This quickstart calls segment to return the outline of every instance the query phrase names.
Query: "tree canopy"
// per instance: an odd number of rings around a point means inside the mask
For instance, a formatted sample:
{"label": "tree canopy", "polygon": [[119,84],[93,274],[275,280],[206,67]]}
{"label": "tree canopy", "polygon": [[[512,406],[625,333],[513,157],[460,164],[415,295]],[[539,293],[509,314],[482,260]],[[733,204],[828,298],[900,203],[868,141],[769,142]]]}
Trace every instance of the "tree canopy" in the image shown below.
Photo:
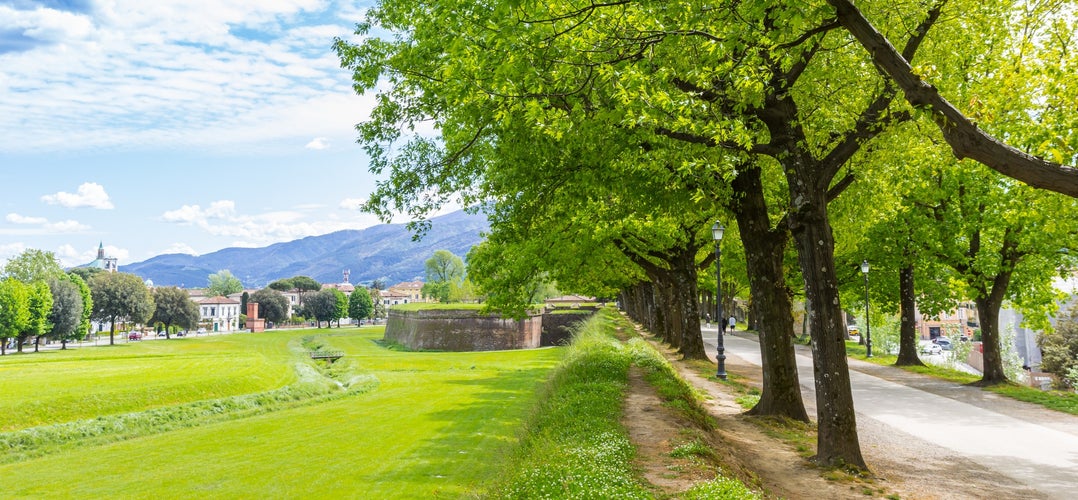
{"label": "tree canopy", "polygon": [[152,294],[141,278],[134,274],[118,272],[105,272],[92,274],[92,280],[89,284],[92,293],[93,307],[93,319],[110,323],[110,344],[115,344],[115,334],[117,323],[122,320],[138,324],[144,323],[154,314],[155,306]]}
{"label": "tree canopy", "polygon": [[228,270],[221,270],[216,273],[209,275],[207,291],[208,296],[228,296],[243,291],[243,283]]}
{"label": "tree canopy", "polygon": [[373,301],[369,292],[365,287],[358,287],[348,296],[348,316],[357,320],[362,320],[372,317],[373,311]]}
{"label": "tree canopy", "polygon": [[280,291],[268,287],[252,293],[249,298],[249,302],[257,302],[259,310],[259,317],[274,323],[281,323],[288,319],[288,300]]}
{"label": "tree canopy", "polygon": [[176,287],[158,287],[153,290],[154,311],[149,320],[150,323],[161,323],[165,326],[166,339],[171,338],[171,327],[175,326],[189,330],[197,328],[201,315],[199,305],[191,299],[187,291]]}

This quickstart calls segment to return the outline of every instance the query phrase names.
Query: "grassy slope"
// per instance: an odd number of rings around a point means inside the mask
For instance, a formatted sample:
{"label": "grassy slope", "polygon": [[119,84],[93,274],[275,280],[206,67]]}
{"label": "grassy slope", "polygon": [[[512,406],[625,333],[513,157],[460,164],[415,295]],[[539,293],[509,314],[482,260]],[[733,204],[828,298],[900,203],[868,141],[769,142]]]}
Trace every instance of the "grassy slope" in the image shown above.
{"label": "grassy slope", "polygon": [[287,344],[296,334],[292,332],[276,332],[268,335],[237,335],[195,339],[158,340],[18,355],[0,357],[0,428],[2,432],[105,415],[141,410],[187,402],[262,391],[287,385],[296,378],[288,360],[296,354],[288,352]]}
{"label": "grassy slope", "polygon": [[[100,446],[82,448],[0,467],[0,477],[8,478],[5,495],[28,497],[78,497],[121,496],[134,498],[183,496],[254,497],[366,496],[371,498],[460,497],[496,474],[497,458],[515,439],[519,423],[534,401],[535,388],[563,353],[554,349],[482,353],[415,353],[388,351],[377,344],[382,330],[321,330],[332,348],[343,350],[353,370],[374,375],[381,381],[376,391],[323,403]],[[77,482],[57,479],[76,476]]]}

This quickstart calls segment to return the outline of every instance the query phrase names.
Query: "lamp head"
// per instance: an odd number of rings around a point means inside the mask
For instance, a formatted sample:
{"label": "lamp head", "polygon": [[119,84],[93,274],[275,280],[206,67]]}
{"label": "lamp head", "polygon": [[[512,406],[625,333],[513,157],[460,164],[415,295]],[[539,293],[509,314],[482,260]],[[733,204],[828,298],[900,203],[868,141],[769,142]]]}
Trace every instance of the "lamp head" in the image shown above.
{"label": "lamp head", "polygon": [[861,264],[860,268],[861,268],[862,273],[866,274],[866,276],[869,272],[870,268],[870,266],[867,260],[864,260]]}
{"label": "lamp head", "polygon": [[722,240],[725,228],[719,222],[715,222],[712,228],[713,238],[716,241],[720,241]]}

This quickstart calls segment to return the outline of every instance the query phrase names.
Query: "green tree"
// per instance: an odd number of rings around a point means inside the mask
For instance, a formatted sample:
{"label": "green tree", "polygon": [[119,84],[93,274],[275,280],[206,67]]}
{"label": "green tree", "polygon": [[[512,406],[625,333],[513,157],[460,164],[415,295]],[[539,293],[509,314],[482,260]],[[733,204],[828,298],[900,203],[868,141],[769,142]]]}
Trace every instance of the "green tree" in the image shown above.
{"label": "green tree", "polygon": [[17,256],[9,259],[3,270],[5,276],[12,277],[26,283],[30,283],[38,281],[46,281],[52,278],[58,278],[64,274],[63,268],[58,260],[52,252],[33,249],[27,249]]}
{"label": "green tree", "polygon": [[[1072,197],[1078,197],[1078,168],[1062,165],[1062,158],[1073,158],[1051,150],[1059,142],[1047,141],[1037,145],[1037,149],[1045,153],[1035,156],[998,139],[980,126],[980,119],[994,110],[976,107],[969,116],[950,102],[924,75],[909,63],[913,58],[899,52],[883,33],[849,0],[828,0],[840,22],[866,50],[875,65],[885,72],[902,90],[906,99],[913,107],[927,112],[939,128],[956,158],[970,158],[1004,175],[1041,189],[1053,191]],[[1031,112],[1020,122],[1030,125],[1031,117],[1036,117],[1042,126],[1053,127],[1056,131],[1075,130],[1073,126],[1058,127],[1057,117],[1061,113],[1073,114],[1068,107],[1055,105],[1074,98],[1072,87],[1065,82],[1071,77],[1058,69],[1073,65],[1075,39],[1070,35],[1071,22],[1057,23],[1054,18],[1074,18],[1065,3],[1051,2],[1016,9],[1001,1],[999,7],[1000,17],[1009,18],[1018,23],[1013,32],[1043,39],[1063,42],[1072,45],[1060,53],[1070,58],[1065,65],[1054,64],[1049,58],[1048,71],[1040,74],[1025,67],[1032,61],[1046,61],[1030,50],[1030,45],[1016,47],[1015,54],[1029,56],[1018,65],[1003,68],[987,61],[977,72],[992,73],[997,71],[984,71],[985,67],[1007,71],[1012,69],[1021,74],[1020,80],[1043,82],[1038,97],[1042,102],[1048,101],[1042,112]],[[963,29],[968,33],[994,35],[982,17],[977,19],[978,30]],[[1042,25],[1063,30],[1046,36],[1037,29],[1036,23],[1029,23],[1031,17]],[[1000,46],[1009,40],[990,39],[988,43],[973,41],[965,46]],[[969,74],[959,68],[950,75],[955,78],[964,78]],[[983,61],[978,58],[963,56],[969,61]],[[1026,15],[1011,15],[1016,10]],[[1018,29],[1026,22],[1025,30]],[[963,11],[955,15],[963,17]],[[1033,40],[1021,40],[1027,44]],[[1015,47],[1011,42],[1006,47]]]}
{"label": "green tree", "polygon": [[80,274],[73,272],[68,272],[68,278],[77,288],[81,297],[82,303],[82,314],[78,328],[78,332],[73,337],[77,339],[82,339],[88,334],[92,326],[91,320],[94,309],[93,304],[92,292],[87,282],[82,278]]}
{"label": "green tree", "polygon": [[259,317],[269,322],[279,324],[288,319],[288,300],[279,290],[268,287],[252,293],[248,301],[258,303]]}
{"label": "green tree", "polygon": [[294,290],[296,288],[291,279],[281,279],[270,282],[267,288],[282,292],[286,292]]}
{"label": "green tree", "polygon": [[6,355],[6,348],[9,340],[17,337],[20,333],[28,328],[31,320],[30,305],[30,291],[28,286],[22,282],[13,278],[4,278],[0,283],[0,354]]}
{"label": "green tree", "polygon": [[346,301],[342,309],[341,303],[337,294],[342,292],[332,288],[327,288],[314,293],[309,293],[304,302],[303,311],[305,316],[316,319],[320,328],[322,320],[329,323],[340,318],[347,306]]}
{"label": "green tree", "polygon": [[28,284],[30,315],[30,320],[26,328],[17,338],[17,350],[22,353],[24,342],[32,336],[34,339],[34,351],[38,352],[41,339],[50,329],[49,318],[52,311],[53,301],[51,292],[46,281],[36,281]]}
{"label": "green tree", "polygon": [[85,283],[89,283],[94,275],[106,272],[108,272],[104,270],[99,268],[89,267],[79,267],[70,269],[69,273],[73,274],[80,277]]}
{"label": "green tree", "polygon": [[335,318],[339,329],[341,327],[340,320],[344,318],[348,317],[348,308],[349,304],[348,300],[348,296],[341,291],[335,288],[329,288],[334,293],[335,303]]}
{"label": "green tree", "polygon": [[464,279],[465,267],[461,258],[446,250],[437,250],[429,259],[425,261],[425,268],[426,278],[428,282],[456,282]]}
{"label": "green tree", "polygon": [[212,297],[217,296],[228,296],[243,291],[243,286],[241,281],[228,270],[221,270],[209,276],[208,284],[207,295]]}
{"label": "green tree", "polygon": [[93,307],[92,319],[110,324],[110,345],[114,345],[116,325],[121,321],[128,321],[138,324],[145,323],[153,314],[155,307],[152,294],[141,278],[134,274],[117,272],[95,273],[89,285],[92,293]]}
{"label": "green tree", "polygon": [[49,315],[48,320],[51,325],[50,337],[60,340],[62,344],[61,349],[65,349],[68,341],[81,339],[87,331],[82,328],[84,316],[84,305],[83,298],[80,288],[73,280],[82,278],[72,275],[63,274],[59,277],[51,278],[48,285],[53,301],[52,309]]}
{"label": "green tree", "polygon": [[1073,387],[1077,381],[1069,375],[1078,371],[1078,306],[1072,306],[1058,321],[1053,332],[1043,332],[1038,335],[1037,341],[1042,353],[1041,369],[1046,372],[1052,373],[1058,376],[1063,385]]}
{"label": "green tree", "polygon": [[165,326],[166,339],[171,339],[171,327],[175,326],[189,330],[197,328],[201,317],[199,305],[191,299],[187,291],[176,287],[158,287],[153,290],[154,311],[149,320],[150,323],[161,323]]}
{"label": "green tree", "polygon": [[464,279],[465,267],[462,259],[447,250],[437,250],[425,263],[426,281],[422,289],[423,296],[434,298],[443,303],[448,303],[450,299],[450,289],[454,284],[458,285]]}
{"label": "green tree", "polygon": [[295,290],[299,292],[313,292],[320,291],[322,287],[321,283],[307,276],[296,276],[290,279]]}
{"label": "green tree", "polygon": [[365,287],[358,287],[350,294],[348,302],[348,316],[359,321],[370,318],[373,312],[373,301],[369,292]]}

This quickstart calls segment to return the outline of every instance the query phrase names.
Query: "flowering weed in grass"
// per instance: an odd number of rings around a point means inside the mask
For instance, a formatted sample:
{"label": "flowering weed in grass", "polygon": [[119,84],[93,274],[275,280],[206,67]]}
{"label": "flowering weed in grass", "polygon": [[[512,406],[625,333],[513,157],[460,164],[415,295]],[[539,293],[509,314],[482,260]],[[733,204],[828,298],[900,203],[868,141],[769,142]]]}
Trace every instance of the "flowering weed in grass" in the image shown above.
{"label": "flowering weed in grass", "polygon": [[761,496],[747,488],[743,483],[731,478],[719,477],[717,479],[697,484],[682,494],[681,498],[685,500],[741,500],[760,499]]}
{"label": "flowering weed in grass", "polygon": [[609,335],[611,320],[600,313],[581,326],[566,356],[547,386],[526,427],[519,452],[507,466],[504,480],[492,487],[490,495],[495,498],[595,498],[651,498],[650,492],[635,478],[631,465],[634,449],[619,422],[630,360],[627,350]]}

